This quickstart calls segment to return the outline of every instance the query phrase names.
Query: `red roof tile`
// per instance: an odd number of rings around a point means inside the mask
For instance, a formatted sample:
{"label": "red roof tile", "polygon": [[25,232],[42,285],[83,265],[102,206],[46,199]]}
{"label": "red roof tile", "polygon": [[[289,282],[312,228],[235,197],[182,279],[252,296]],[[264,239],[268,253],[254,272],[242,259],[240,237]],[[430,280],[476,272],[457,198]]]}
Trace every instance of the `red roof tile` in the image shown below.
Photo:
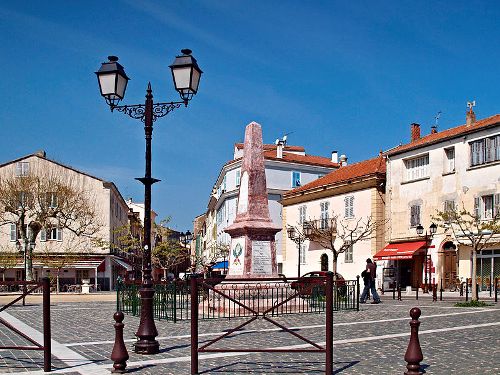
{"label": "red roof tile", "polygon": [[276,150],[272,150],[268,151],[264,150],[264,158],[269,160],[273,160],[290,162],[294,163],[307,164],[332,168],[338,168],[340,164],[332,162],[330,158],[323,157],[317,156],[296,154],[294,153],[283,152],[283,157],[279,158],[276,156],[277,152]]}
{"label": "red roof tile", "polygon": [[500,125],[500,114],[496,114],[496,115],[477,121],[471,125],[467,126],[466,124],[456,127],[448,129],[432,134],[427,135],[407,144],[399,146],[387,153],[389,155],[393,155],[443,141],[447,139],[453,138],[475,132],[494,125]]}
{"label": "red roof tile", "polygon": [[[284,151],[304,152],[306,152],[305,151],[304,147],[300,146],[290,146],[286,145],[285,147],[284,145]],[[263,144],[263,147],[264,151],[272,150],[276,150],[277,146],[274,144]],[[243,143],[236,143],[235,146],[238,149],[243,149],[244,145]]]}
{"label": "red roof tile", "polygon": [[339,183],[346,182],[361,177],[376,174],[385,174],[386,170],[386,163],[383,155],[379,155],[378,157],[342,167],[336,170],[331,172],[325,176],[302,186],[285,193],[284,197],[290,196],[302,191],[313,190],[319,187],[338,184]]}

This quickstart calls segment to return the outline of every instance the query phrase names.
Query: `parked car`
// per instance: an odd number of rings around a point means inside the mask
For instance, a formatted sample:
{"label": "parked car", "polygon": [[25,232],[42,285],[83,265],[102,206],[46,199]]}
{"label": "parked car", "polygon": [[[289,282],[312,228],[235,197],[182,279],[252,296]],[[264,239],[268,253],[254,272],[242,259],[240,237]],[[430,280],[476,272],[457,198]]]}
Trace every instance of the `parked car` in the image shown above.
{"label": "parked car", "polygon": [[[291,282],[291,288],[296,291],[302,296],[321,295],[325,295],[325,280],[323,277],[327,275],[328,271],[313,271],[305,274],[295,281]],[[341,274],[336,273],[337,286],[341,292],[343,289],[345,294],[345,280]]]}

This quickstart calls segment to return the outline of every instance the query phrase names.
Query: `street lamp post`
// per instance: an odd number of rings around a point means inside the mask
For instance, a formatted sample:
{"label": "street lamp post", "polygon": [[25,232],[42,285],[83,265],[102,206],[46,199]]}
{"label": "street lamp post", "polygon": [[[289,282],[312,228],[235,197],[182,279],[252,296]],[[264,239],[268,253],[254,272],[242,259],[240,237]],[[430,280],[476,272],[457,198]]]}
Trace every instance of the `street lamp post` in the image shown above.
{"label": "street lamp post", "polygon": [[[294,226],[289,226],[287,229],[288,238],[292,240],[292,241],[296,243],[298,250],[298,274],[297,278],[301,276],[301,251],[302,245],[306,238],[306,234],[296,230]],[[309,227],[304,225],[304,233]]]}
{"label": "street lamp post", "polygon": [[123,66],[119,64],[117,56],[108,56],[109,61],[102,64],[100,69],[96,73],[98,80],[101,94],[112,111],[116,110],[144,123],[146,145],[145,156],[145,177],[137,178],[144,186],[144,227],[143,246],[144,250],[143,265],[143,278],[140,291],[141,299],[141,316],[139,328],[136,334],[138,340],[135,344],[135,352],[142,354],[155,354],[159,352],[159,344],[155,338],[158,334],[153,317],[153,299],[154,293],[152,277],[151,256],[151,186],[160,180],[151,177],[151,142],[154,122],[159,118],[165,116],[175,109],[187,104],[198,91],[199,81],[202,73],[195,59],[191,54],[191,49],[182,49],[182,55],[177,56],[170,67],[175,87],[183,101],[166,103],[154,103],[151,86],[148,82],[145,104],[117,106],[124,97],[126,88],[129,79],[124,70]]}
{"label": "street lamp post", "polygon": [[[428,279],[428,275],[429,269],[428,260],[428,256],[429,240],[433,241],[432,240],[433,235],[436,233],[437,229],[437,225],[433,223],[432,223],[429,228],[429,232],[425,231],[425,254],[424,258],[425,262],[424,267],[425,267],[424,272],[424,288],[423,292],[428,294],[428,281],[430,281],[430,274]],[[418,235],[422,235],[424,231],[423,225],[419,224],[416,228],[417,233]]]}

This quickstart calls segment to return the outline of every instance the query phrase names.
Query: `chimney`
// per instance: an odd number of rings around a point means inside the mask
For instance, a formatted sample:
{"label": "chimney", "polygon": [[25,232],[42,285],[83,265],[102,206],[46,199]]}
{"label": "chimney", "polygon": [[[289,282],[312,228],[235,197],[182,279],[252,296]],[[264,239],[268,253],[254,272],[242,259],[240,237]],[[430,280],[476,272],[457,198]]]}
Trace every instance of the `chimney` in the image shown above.
{"label": "chimney", "polygon": [[277,158],[283,158],[283,146],[284,146],[282,142],[278,142],[277,145],[277,154],[276,152]]}
{"label": "chimney", "polygon": [[332,151],[331,156],[331,162],[334,163],[338,163],[338,152],[336,151]]}
{"label": "chimney", "polygon": [[419,139],[420,139],[420,125],[416,123],[412,123],[411,126],[411,142],[415,141]]}
{"label": "chimney", "polygon": [[45,158],[46,156],[46,152],[44,150],[40,150],[38,151],[34,154],[40,157]]}
{"label": "chimney", "polygon": [[471,107],[469,111],[467,111],[466,116],[466,126],[470,126],[474,124],[476,121],[476,116],[474,112]]}
{"label": "chimney", "polygon": [[431,128],[431,134],[436,134],[437,132],[437,126],[435,125],[434,124]]}
{"label": "chimney", "polygon": [[347,159],[346,155],[341,155],[340,158],[340,163],[341,167],[346,166],[347,164],[348,157]]}

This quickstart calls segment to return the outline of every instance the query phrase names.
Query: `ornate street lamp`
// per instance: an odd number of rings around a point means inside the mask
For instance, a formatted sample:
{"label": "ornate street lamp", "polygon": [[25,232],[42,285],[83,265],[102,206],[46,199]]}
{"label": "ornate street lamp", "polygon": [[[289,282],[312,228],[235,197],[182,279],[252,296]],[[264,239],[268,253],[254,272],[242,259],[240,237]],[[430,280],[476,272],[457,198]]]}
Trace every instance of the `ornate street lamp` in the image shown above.
{"label": "ornate street lamp", "polygon": [[301,253],[301,248],[302,244],[306,238],[306,236],[298,231],[293,226],[289,226],[287,229],[287,234],[289,239],[296,243],[298,250],[298,274],[297,278],[301,276],[301,261],[300,257]]}
{"label": "ornate street lamp", "polygon": [[[432,240],[433,235],[436,233],[437,229],[437,225],[433,223],[432,223],[429,228],[429,234],[426,230],[425,233],[425,249],[424,262],[425,260],[424,267],[425,267],[424,274],[424,287],[423,291],[424,293],[428,293],[428,280],[430,281],[430,274],[428,279],[428,276],[429,271],[428,262],[428,256],[429,240],[433,241]],[[424,233],[424,229],[422,225],[420,224],[416,227],[416,231],[418,235],[422,235]]]}
{"label": "ornate street lamp", "polygon": [[193,237],[190,231],[188,229],[186,233],[182,232],[181,233],[179,237],[180,242],[185,246],[183,247],[187,247],[187,244],[191,242],[193,238]]}
{"label": "ornate street lamp", "polygon": [[170,67],[172,74],[175,88],[180,94],[182,102],[153,103],[151,84],[147,85],[145,104],[117,106],[124,97],[127,85],[129,79],[124,70],[123,66],[118,63],[118,56],[108,56],[109,61],[102,64],[100,69],[96,73],[98,80],[101,94],[112,111],[116,110],[124,113],[132,118],[141,120],[144,124],[146,144],[145,161],[145,176],[137,179],[144,184],[144,207],[145,211],[143,245],[144,250],[143,265],[143,279],[140,291],[141,299],[141,316],[139,328],[136,334],[138,340],[135,344],[135,352],[143,354],[155,354],[159,352],[159,342],[154,338],[158,335],[153,316],[153,298],[154,294],[151,263],[151,186],[160,180],[151,177],[151,142],[154,122],[159,118],[165,116],[175,109],[187,104],[197,92],[200,78],[202,73],[189,49],[182,49],[182,55],[177,56]]}

